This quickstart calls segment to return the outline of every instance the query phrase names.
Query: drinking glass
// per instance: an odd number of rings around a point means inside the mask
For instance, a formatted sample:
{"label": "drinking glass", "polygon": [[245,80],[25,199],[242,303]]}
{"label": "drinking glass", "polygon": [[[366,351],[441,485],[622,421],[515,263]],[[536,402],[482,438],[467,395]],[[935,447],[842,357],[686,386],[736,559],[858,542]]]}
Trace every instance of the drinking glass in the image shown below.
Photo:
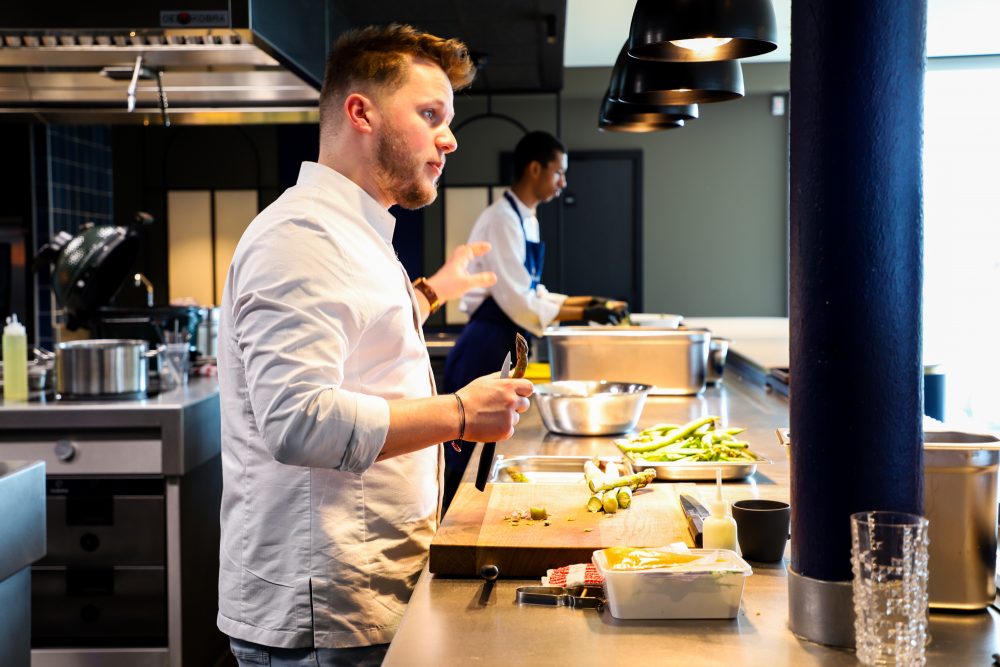
{"label": "drinking glass", "polygon": [[924,665],[927,633],[928,521],[919,515],[880,511],[851,514],[853,589],[856,653],[860,663],[867,665]]}
{"label": "drinking glass", "polygon": [[164,353],[167,364],[176,378],[178,384],[183,385],[187,384],[190,359],[190,347],[188,343],[170,343],[164,346]]}

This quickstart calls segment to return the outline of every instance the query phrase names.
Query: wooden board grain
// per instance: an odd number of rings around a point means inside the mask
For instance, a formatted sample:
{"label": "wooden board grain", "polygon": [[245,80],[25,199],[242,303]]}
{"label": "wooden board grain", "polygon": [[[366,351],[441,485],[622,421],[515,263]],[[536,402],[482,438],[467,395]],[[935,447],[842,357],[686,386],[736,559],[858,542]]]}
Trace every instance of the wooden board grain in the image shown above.
{"label": "wooden board grain", "polygon": [[[677,498],[677,485],[657,483],[635,492],[632,507],[614,514],[592,513],[585,507],[589,494],[585,485],[490,483],[481,494],[470,484],[462,484],[430,547],[429,570],[436,575],[477,576],[484,565],[496,565],[503,577],[535,578],[545,575],[548,569],[576,563],[590,562],[593,551],[611,546],[660,546],[680,541],[691,545]],[[551,516],[547,525],[541,521],[521,521],[516,526],[504,519],[515,509],[526,510],[533,506],[544,506]]]}

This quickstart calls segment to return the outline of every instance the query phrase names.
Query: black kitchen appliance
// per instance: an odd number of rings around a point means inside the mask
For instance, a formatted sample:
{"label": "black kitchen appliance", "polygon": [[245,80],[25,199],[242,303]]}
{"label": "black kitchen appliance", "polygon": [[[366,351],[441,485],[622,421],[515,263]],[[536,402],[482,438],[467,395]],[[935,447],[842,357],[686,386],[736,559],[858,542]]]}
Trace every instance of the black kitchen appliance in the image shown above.
{"label": "black kitchen appliance", "polygon": [[76,236],[62,231],[39,250],[35,258],[35,271],[51,264],[53,289],[58,304],[64,309],[66,326],[70,331],[86,327],[95,338],[147,340],[152,348],[168,342],[168,332],[183,333],[190,340],[195,340],[200,319],[199,308],[184,306],[142,307],[127,308],[110,306],[111,300],[130,276],[140,248],[138,226],[152,224],[153,216],[139,210],[128,226],[99,226],[85,222]]}
{"label": "black kitchen appliance", "polygon": [[153,223],[152,215],[137,211],[130,226],[95,225],[91,222],[84,223],[76,236],[62,230],[36,253],[34,264],[35,271],[52,264],[52,288],[58,304],[65,310],[67,329],[75,330],[87,324],[101,306],[106,305],[121,286],[131,269],[139,251],[139,237],[136,229],[138,225]]}

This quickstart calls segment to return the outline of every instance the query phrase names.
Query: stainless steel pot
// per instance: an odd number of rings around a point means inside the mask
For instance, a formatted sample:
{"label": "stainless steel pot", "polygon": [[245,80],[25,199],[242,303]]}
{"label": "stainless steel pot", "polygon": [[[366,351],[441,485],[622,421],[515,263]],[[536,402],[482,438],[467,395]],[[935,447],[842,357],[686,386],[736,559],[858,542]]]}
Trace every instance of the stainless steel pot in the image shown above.
{"label": "stainless steel pot", "polygon": [[140,398],[146,396],[148,376],[148,342],[141,340],[117,339],[94,339],[59,343],[56,348],[56,392],[60,398]]}

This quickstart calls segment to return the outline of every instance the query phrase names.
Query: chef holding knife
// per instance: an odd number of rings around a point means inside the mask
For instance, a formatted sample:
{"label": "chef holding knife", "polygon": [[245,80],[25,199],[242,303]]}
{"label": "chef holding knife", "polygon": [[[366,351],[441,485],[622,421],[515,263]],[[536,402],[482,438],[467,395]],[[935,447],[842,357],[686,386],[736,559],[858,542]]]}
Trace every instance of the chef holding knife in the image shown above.
{"label": "chef holding knife", "polygon": [[474,380],[452,395],[436,396],[421,324],[443,301],[496,280],[489,272],[469,272],[470,261],[490,249],[485,242],[460,247],[435,275],[412,283],[390,245],[395,221],[386,209],[395,204],[414,209],[434,201],[446,154],[455,151],[453,91],[470,83],[474,72],[465,45],[397,25],[345,32],[331,50],[320,100],[320,153],[317,163],[303,163],[297,183],[254,219],[240,240],[226,279],[221,315],[219,363],[223,480],[218,623],[240,665],[379,665],[425,561],[438,518],[442,442],[458,438],[487,441],[509,439],[533,389],[530,381],[491,376]]}
{"label": "chef holding knife", "polygon": [[[471,231],[469,243],[489,242],[492,252],[473,258],[469,271],[485,271],[497,274],[495,285],[472,288],[463,298],[460,307],[471,316],[446,361],[444,391],[455,391],[475,378],[494,371],[501,365],[505,355],[514,351],[515,334],[522,334],[529,342],[554,321],[586,320],[604,324],[617,324],[628,315],[627,303],[593,296],[570,296],[549,292],[540,282],[544,261],[544,249],[535,212],[538,205],[556,199],[567,185],[568,155],[563,143],[546,132],[536,131],[525,134],[515,147],[513,156],[514,180],[510,188],[480,215]],[[446,450],[444,503],[447,508],[461,480],[473,448],[467,443],[460,451]]]}

